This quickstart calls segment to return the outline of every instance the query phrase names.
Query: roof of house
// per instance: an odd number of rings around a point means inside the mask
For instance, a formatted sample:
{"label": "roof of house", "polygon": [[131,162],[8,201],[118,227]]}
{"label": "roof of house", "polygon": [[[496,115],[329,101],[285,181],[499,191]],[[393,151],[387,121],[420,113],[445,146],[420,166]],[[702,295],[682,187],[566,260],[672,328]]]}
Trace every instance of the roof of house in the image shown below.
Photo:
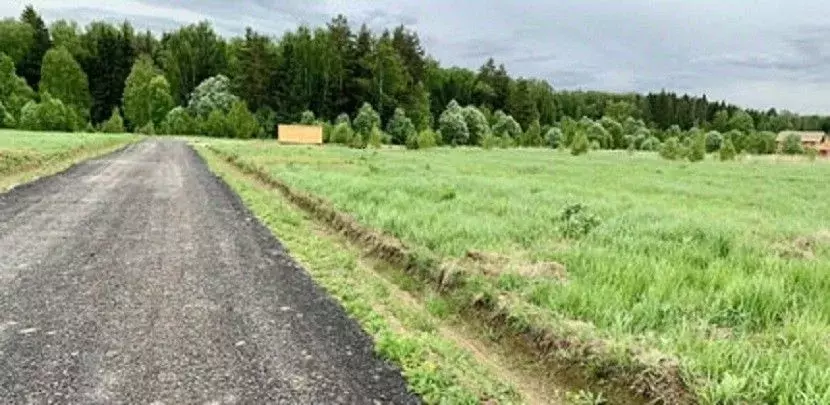
{"label": "roof of house", "polygon": [[782,142],[789,136],[793,134],[797,135],[801,138],[802,142],[814,142],[818,143],[822,141],[826,134],[821,131],[781,131],[777,136],[777,141]]}

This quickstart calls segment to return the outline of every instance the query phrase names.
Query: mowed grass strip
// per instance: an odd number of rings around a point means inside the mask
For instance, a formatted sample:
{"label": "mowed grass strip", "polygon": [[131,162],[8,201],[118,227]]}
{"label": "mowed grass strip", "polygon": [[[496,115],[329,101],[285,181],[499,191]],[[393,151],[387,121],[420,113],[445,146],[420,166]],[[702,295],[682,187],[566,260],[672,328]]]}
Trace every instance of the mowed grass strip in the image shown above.
{"label": "mowed grass strip", "polygon": [[[498,290],[545,314],[588,323],[609,339],[636,342],[679,358],[684,378],[702,403],[744,402],[823,403],[830,402],[830,293],[830,225],[825,218],[830,192],[823,182],[830,173],[828,162],[796,162],[750,157],[739,162],[706,161],[698,164],[662,161],[654,154],[594,153],[580,158],[550,150],[508,150],[442,149],[415,152],[391,149],[363,150],[279,146],[275,143],[216,141],[211,145],[241,157],[295,188],[320,196],[369,226],[388,232],[410,245],[428,248],[450,262],[462,262],[472,253],[496,258],[512,270],[492,277]],[[581,202],[597,216],[599,225],[582,238],[564,237],[560,217],[564,206]],[[555,263],[557,277],[542,277],[520,269]]]}
{"label": "mowed grass strip", "polygon": [[[493,369],[480,364],[472,353],[441,334],[442,320],[436,317],[421,303],[378,274],[370,263],[363,259],[360,251],[325,230],[288,202],[276,191],[243,174],[204,148],[196,147],[212,171],[222,178],[240,197],[245,204],[280,240],[318,283],[340,302],[349,314],[374,338],[376,350],[381,356],[399,365],[412,391],[420,395],[426,403],[443,404],[477,404],[491,400],[498,404],[522,403],[527,402],[509,382],[504,381]],[[551,403],[559,403],[559,398],[549,398]]]}
{"label": "mowed grass strip", "polygon": [[53,174],[62,170],[77,162],[110,152],[128,143],[137,141],[139,137],[128,134],[54,133],[7,130],[0,130],[0,192],[17,184],[21,184],[41,176]]}

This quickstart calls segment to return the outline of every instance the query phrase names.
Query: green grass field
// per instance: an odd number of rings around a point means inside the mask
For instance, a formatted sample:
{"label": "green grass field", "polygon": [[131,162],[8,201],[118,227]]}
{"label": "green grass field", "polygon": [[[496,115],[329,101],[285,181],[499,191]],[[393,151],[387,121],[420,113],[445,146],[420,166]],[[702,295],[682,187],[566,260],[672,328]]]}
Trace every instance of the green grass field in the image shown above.
{"label": "green grass field", "polygon": [[137,139],[135,135],[125,134],[55,133],[6,130],[0,130],[0,191],[7,186],[26,181],[41,175],[53,173],[76,161],[91,157],[114,149]]}
{"label": "green grass field", "polygon": [[[649,347],[679,359],[683,376],[700,402],[830,403],[830,224],[826,218],[830,189],[824,184],[830,173],[827,162],[790,161],[751,157],[738,162],[707,161],[696,164],[663,161],[655,155],[605,152],[578,157],[551,150],[511,150],[441,149],[414,152],[401,150],[355,150],[333,147],[288,147],[266,142],[211,141],[214,147],[266,169],[268,173],[295,188],[320,196],[365,224],[396,236],[409,245],[429,249],[448,263],[486,270],[494,288],[526,309],[550,315],[551,319],[577,320],[592,325],[601,338]],[[562,208],[575,203],[584,204],[600,221],[586,236],[565,236]]]}

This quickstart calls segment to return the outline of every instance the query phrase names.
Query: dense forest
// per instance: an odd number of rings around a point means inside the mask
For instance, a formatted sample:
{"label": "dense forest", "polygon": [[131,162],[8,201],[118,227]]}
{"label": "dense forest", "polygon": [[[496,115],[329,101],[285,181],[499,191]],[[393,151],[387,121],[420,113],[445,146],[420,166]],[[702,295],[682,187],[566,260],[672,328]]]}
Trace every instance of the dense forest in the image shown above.
{"label": "dense forest", "polygon": [[550,146],[568,142],[582,132],[595,147],[652,149],[669,138],[699,131],[731,137],[737,148],[769,153],[770,135],[783,129],[830,130],[830,121],[821,116],[801,116],[788,112],[751,110],[701,97],[668,92],[636,94],[557,90],[544,80],[510,76],[505,66],[489,58],[478,70],[443,66],[425,52],[417,33],[402,26],[376,33],[353,25],[340,15],[324,26],[313,28],[304,26],[275,38],[248,28],[243,36],[224,39],[206,22],[185,26],[169,33],[136,32],[128,21],[118,25],[97,21],[83,28],[73,21],[60,20],[47,25],[31,5],[16,19],[0,20],[0,126],[26,129],[124,131],[242,137],[273,137],[276,122],[324,122],[327,139],[359,146],[374,142],[415,143],[420,132],[436,130],[427,143]]}

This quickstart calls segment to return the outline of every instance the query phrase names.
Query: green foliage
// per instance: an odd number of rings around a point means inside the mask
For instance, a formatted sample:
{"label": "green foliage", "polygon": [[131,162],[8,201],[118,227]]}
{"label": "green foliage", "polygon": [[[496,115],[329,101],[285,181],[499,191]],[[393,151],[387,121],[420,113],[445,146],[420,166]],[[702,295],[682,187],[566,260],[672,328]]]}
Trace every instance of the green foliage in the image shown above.
{"label": "green foliage", "polygon": [[61,100],[51,97],[48,92],[41,95],[41,103],[31,101],[22,108],[19,124],[19,128],[30,130],[57,131],[71,132],[76,130],[80,124],[80,119],[73,108],[64,104]]}
{"label": "green foliage", "polygon": [[393,116],[387,125],[387,132],[391,137],[392,144],[404,145],[410,137],[414,137],[418,134],[415,127],[410,118],[407,117],[405,111],[401,108],[397,108],[395,111]]}
{"label": "green foliage", "polygon": [[253,113],[249,111],[245,102],[241,100],[237,100],[232,104],[230,109],[225,118],[227,121],[227,127],[231,131],[225,136],[229,136],[240,139],[249,139],[258,136],[261,130],[259,123]]}
{"label": "green foliage", "polygon": [[470,134],[464,117],[463,110],[455,100],[452,100],[439,118],[439,127],[444,143],[454,146],[467,145],[470,139]]}
{"label": "green foliage", "polygon": [[316,123],[316,118],[314,112],[313,112],[309,110],[306,110],[302,112],[299,124],[304,125],[315,125]]}
{"label": "green foliage", "polygon": [[616,120],[608,116],[605,116],[599,121],[602,126],[608,133],[611,137],[609,147],[612,148],[625,148],[627,144],[624,138],[625,133],[623,125]]}
{"label": "green foliage", "polygon": [[363,103],[353,122],[353,128],[358,135],[367,140],[374,128],[380,128],[381,124],[381,119],[379,114],[373,109],[371,104],[367,103]]}
{"label": "green foliage", "polygon": [[34,99],[34,91],[28,86],[23,78],[19,77],[15,74],[15,67],[12,58],[0,52],[0,99],[6,107],[6,111],[14,118],[18,118],[23,106]]}
{"label": "green foliage", "polygon": [[755,128],[753,118],[746,112],[742,110],[738,110],[734,112],[729,120],[728,125],[731,130],[736,130],[740,131],[744,133],[749,133],[753,132]]}
{"label": "green foliage", "polygon": [[263,106],[256,111],[255,116],[260,126],[261,130],[259,134],[262,137],[266,139],[273,138],[277,128],[278,122],[276,112],[268,106]]}
{"label": "green foliage", "polygon": [[570,204],[564,207],[560,213],[558,220],[559,222],[559,229],[563,237],[572,239],[576,239],[584,237],[592,230],[598,226],[601,222],[598,216],[592,213],[586,205],[578,203],[576,204]]}
{"label": "green foliage", "polygon": [[541,132],[541,127],[538,121],[533,121],[529,126],[527,130],[519,138],[518,142],[520,146],[533,147],[541,146],[544,142]]}
{"label": "green foliage", "polygon": [[470,105],[465,107],[461,111],[469,132],[469,139],[468,144],[473,145],[480,145],[482,138],[483,138],[490,134],[490,127],[486,117],[479,109],[474,106]]}
{"label": "green foliage", "polygon": [[495,121],[492,127],[492,133],[499,138],[512,139],[516,139],[523,134],[522,128],[518,122],[511,116],[506,114],[503,111],[499,110],[494,114],[494,119]]}
{"label": "green foliage", "polygon": [[203,118],[207,116],[214,108],[222,108],[223,112],[227,111],[234,100],[227,97],[230,93],[227,79],[215,84],[220,88],[210,89],[207,93],[222,96],[215,100],[203,100],[205,91],[199,92],[194,90],[210,78],[217,79],[217,75],[226,70],[228,64],[226,46],[225,41],[214,31],[209,22],[204,21],[182,27],[175,31],[167,33],[163,36],[158,53],[158,57],[166,78],[170,84],[173,97],[178,104],[185,103],[189,99],[193,102],[194,92],[198,101],[192,108],[191,113]]}
{"label": "green foliage", "polygon": [[334,143],[346,145],[350,145],[356,135],[352,129],[348,122],[342,122],[335,126],[329,141],[332,143]]}
{"label": "green foliage", "polygon": [[671,137],[666,140],[662,145],[659,152],[661,157],[668,160],[676,160],[683,157],[678,139],[675,137]]}
{"label": "green foliage", "polygon": [[720,110],[715,113],[712,123],[712,128],[719,132],[724,133],[730,130],[730,120],[728,111],[724,110]]}
{"label": "green foliage", "polygon": [[564,135],[561,129],[557,127],[551,127],[547,132],[545,136],[546,141],[548,146],[555,149],[559,147],[563,140]]}
{"label": "green foliage", "polygon": [[380,148],[383,143],[385,137],[381,130],[377,127],[373,127],[368,138],[365,140],[365,144],[372,147],[376,148]]}
{"label": "green foliage", "polygon": [[146,56],[142,56],[135,62],[129,75],[126,80],[124,94],[124,114],[131,124],[136,127],[142,127],[151,122],[155,125],[161,124],[174,105],[169,84],[166,79],[157,69],[150,58]]}
{"label": "green foliage", "polygon": [[590,147],[589,140],[587,134],[583,131],[578,131],[572,141],[570,146],[570,150],[571,154],[575,156],[580,155],[587,153]]}
{"label": "green foliage", "polygon": [[431,148],[437,146],[436,133],[431,130],[427,129],[411,135],[407,138],[406,145],[407,149],[424,149]]}
{"label": "green foliage", "polygon": [[709,153],[716,151],[721,150],[724,140],[722,135],[717,131],[711,131],[706,134],[706,151]]}
{"label": "green foliage", "polygon": [[15,119],[7,110],[2,102],[0,102],[0,128],[14,128],[17,124]]}
{"label": "green foliage", "polygon": [[28,24],[9,18],[0,20],[0,52],[9,56],[15,64],[19,63],[28,52],[34,41],[34,29]]}
{"label": "green foliage", "polygon": [[610,148],[613,142],[612,136],[600,123],[592,121],[585,119],[584,131],[587,135],[590,142],[595,142],[602,148]]}
{"label": "green foliage", "polygon": [[705,159],[706,153],[706,135],[700,132],[693,137],[695,138],[691,138],[691,142],[687,157],[689,161],[694,162],[701,161]]}
{"label": "green foliage", "polygon": [[803,154],[804,150],[802,143],[801,137],[796,134],[789,134],[785,139],[782,146],[782,153],[790,155]]}
{"label": "green foliage", "polygon": [[188,108],[193,115],[197,117],[206,117],[216,111],[224,114],[229,111],[234,102],[239,98],[231,93],[229,79],[222,74],[206,79],[196,87],[190,97],[188,104]]}
{"label": "green foliage", "polygon": [[179,106],[174,108],[168,112],[161,124],[161,131],[166,134],[175,135],[195,135],[201,133],[197,122],[184,107]]}
{"label": "green foliage", "polygon": [[217,109],[210,112],[205,120],[201,123],[201,134],[211,137],[231,137],[234,133],[234,128],[231,127],[225,113],[221,109]]}
{"label": "green foliage", "polygon": [[74,107],[81,117],[87,117],[92,102],[87,77],[80,66],[66,48],[60,47],[51,49],[45,54],[42,64],[40,87],[40,93],[48,92],[52,97],[59,99],[68,106]]}
{"label": "green foliage", "polygon": [[657,151],[661,149],[662,145],[659,139],[655,136],[650,136],[640,143],[640,150],[647,151]]}
{"label": "green foliage", "polygon": [[778,146],[777,143],[777,136],[774,132],[766,131],[757,131],[749,134],[746,140],[744,149],[748,152],[758,154],[771,154],[775,153]]}
{"label": "green foliage", "polygon": [[145,135],[156,135],[155,126],[152,121],[148,121],[147,124],[137,129],[137,133]]}
{"label": "green foliage", "polygon": [[31,5],[27,5],[23,11],[20,18],[21,22],[30,26],[32,30],[32,41],[26,52],[16,65],[18,74],[25,79],[29,86],[37,91],[41,78],[41,66],[44,56],[52,46],[49,33],[40,15],[34,9]]}
{"label": "green foliage", "polygon": [[818,150],[815,148],[811,147],[807,147],[806,149],[805,147],[805,155],[808,159],[810,161],[815,161],[818,155]]}
{"label": "green foliage", "polygon": [[721,161],[729,161],[734,160],[736,155],[736,151],[734,146],[732,142],[728,137],[722,143],[720,147],[719,153],[719,157]]}
{"label": "green foliage", "polygon": [[111,115],[109,119],[103,123],[100,128],[100,132],[107,133],[125,133],[126,131],[123,119],[120,111],[116,106],[113,110]]}

